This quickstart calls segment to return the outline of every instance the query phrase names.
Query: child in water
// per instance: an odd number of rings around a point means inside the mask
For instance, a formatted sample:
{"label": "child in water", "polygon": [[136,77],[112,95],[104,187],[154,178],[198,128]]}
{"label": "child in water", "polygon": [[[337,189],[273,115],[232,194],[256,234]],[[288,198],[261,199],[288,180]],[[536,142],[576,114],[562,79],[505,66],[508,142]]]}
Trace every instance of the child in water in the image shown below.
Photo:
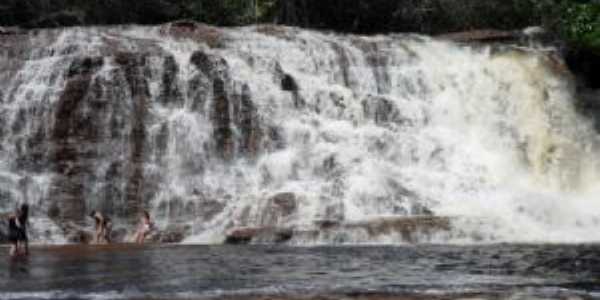
{"label": "child in water", "polygon": [[9,217],[9,239],[11,246],[9,253],[13,257],[21,254],[28,255],[28,240],[26,227],[28,222],[28,204],[22,204],[20,208],[18,208],[16,214]]}
{"label": "child in water", "polygon": [[139,223],[135,238],[135,242],[139,244],[143,244],[145,239],[148,234],[152,229],[153,225],[150,219],[150,216],[148,212],[144,210],[141,214],[140,223]]}

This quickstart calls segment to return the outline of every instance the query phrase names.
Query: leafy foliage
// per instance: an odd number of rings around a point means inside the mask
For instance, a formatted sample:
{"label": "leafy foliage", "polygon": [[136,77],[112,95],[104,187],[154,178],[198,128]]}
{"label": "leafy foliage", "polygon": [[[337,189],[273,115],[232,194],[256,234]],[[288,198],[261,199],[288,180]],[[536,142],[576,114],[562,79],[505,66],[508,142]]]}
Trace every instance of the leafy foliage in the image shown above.
{"label": "leafy foliage", "polygon": [[600,4],[592,3],[563,3],[564,12],[561,18],[561,25],[560,29],[562,34],[567,38],[582,47],[591,49],[600,54]]}
{"label": "leafy foliage", "polygon": [[417,32],[432,34],[486,28],[511,30],[533,25],[543,25],[577,45],[600,49],[600,1],[560,0],[360,0],[150,0],[1,0],[0,5],[0,25],[17,25],[25,27],[49,27],[81,25],[138,23],[139,24],[155,24],[180,19],[190,19],[215,25],[230,26],[275,22],[288,25],[360,33]]}

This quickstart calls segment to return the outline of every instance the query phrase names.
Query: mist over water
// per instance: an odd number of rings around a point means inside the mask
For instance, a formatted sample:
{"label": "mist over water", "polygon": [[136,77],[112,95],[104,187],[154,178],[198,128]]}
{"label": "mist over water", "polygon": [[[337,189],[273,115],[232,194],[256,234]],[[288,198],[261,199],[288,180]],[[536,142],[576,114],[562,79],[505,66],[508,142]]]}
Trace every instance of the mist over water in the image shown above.
{"label": "mist over water", "polygon": [[13,37],[0,47],[0,211],[10,212],[19,201],[35,205],[33,229],[38,242],[65,243],[65,223],[85,224],[86,212],[97,208],[115,217],[118,228],[131,225],[139,209],[149,209],[159,228],[184,228],[187,243],[220,243],[232,227],[291,227],[300,232],[317,230],[317,234],[293,236],[291,244],[348,243],[406,243],[400,234],[343,228],[333,234],[319,234],[318,222],[331,221],[353,224],[391,218],[430,215],[450,218],[450,229],[421,235],[415,242],[448,243],[498,242],[600,242],[600,203],[596,200],[598,176],[597,135],[590,121],[576,112],[572,78],[552,48],[500,46],[468,46],[416,35],[362,36],[326,34],[292,28],[268,26],[222,29],[197,25],[155,27],[118,27],[41,30]]}

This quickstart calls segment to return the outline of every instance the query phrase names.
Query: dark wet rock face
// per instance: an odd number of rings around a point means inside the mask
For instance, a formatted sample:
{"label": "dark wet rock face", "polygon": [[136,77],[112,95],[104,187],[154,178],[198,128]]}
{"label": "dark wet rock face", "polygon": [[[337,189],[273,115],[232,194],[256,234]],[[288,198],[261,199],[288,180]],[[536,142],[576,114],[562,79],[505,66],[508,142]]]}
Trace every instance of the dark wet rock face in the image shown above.
{"label": "dark wet rock face", "polygon": [[264,209],[264,213],[261,222],[262,226],[270,226],[284,223],[285,220],[290,217],[297,212],[298,207],[297,198],[294,193],[281,193],[273,196],[267,200],[267,204]]}
{"label": "dark wet rock face", "polygon": [[[126,206],[124,210],[118,213],[122,217],[129,217],[132,223],[136,214],[147,207],[147,201],[146,196],[154,191],[156,187],[146,180],[144,172],[144,164],[147,159],[149,149],[147,143],[148,136],[147,129],[147,120],[149,116],[149,108],[151,101],[147,75],[150,71],[149,58],[145,53],[128,53],[118,53],[115,58],[115,62],[119,65],[125,78],[129,94],[130,104],[128,108],[131,115],[129,118],[129,132],[127,132],[125,138],[127,138],[129,147],[128,152],[125,154],[128,159],[123,168],[126,184],[124,194]],[[168,73],[173,70],[167,70]]]}
{"label": "dark wet rock face", "polygon": [[252,95],[248,85],[244,85],[242,88],[242,92],[239,98],[239,104],[237,107],[236,121],[237,125],[240,130],[240,135],[239,152],[248,157],[256,157],[259,153],[261,149],[261,144],[263,134],[260,122],[258,111],[252,100]]}
{"label": "dark wet rock face", "polygon": [[288,74],[284,74],[282,79],[281,82],[282,90],[287,91],[293,92],[297,92],[299,89],[299,88],[295,80],[292,76]]}
{"label": "dark wet rock face", "polygon": [[231,126],[230,109],[231,109],[229,97],[226,94],[224,85],[225,83],[220,79],[214,79],[213,89],[214,97],[212,112],[212,118],[214,125],[215,123],[213,134],[216,152],[223,160],[232,160],[234,148],[233,141],[233,134]]}
{"label": "dark wet rock face", "polygon": [[168,35],[177,39],[190,39],[198,42],[202,42],[211,48],[220,48],[224,47],[227,41],[226,35],[219,28],[192,21],[181,20],[183,21],[176,21],[162,26],[160,32],[163,34]]}
{"label": "dark wet rock face", "polygon": [[249,228],[240,228],[234,229],[227,234],[225,241],[226,244],[238,245],[242,244],[259,243],[283,243],[289,241],[293,236],[293,230],[283,228],[263,227],[253,228],[247,227]]}
{"label": "dark wet rock face", "polygon": [[394,236],[399,238],[398,242],[407,243],[417,243],[426,241],[432,236],[449,232],[452,228],[450,218],[429,216],[415,217],[382,218],[359,222],[325,221],[317,222],[315,228],[308,230],[304,228],[282,227],[272,226],[235,228],[229,231],[224,242],[230,244],[273,243],[284,243],[292,241],[313,240],[325,239],[340,243],[352,242],[347,237],[358,234],[365,234],[373,240],[387,236]]}
{"label": "dark wet rock face", "polygon": [[71,78],[77,76],[91,76],[103,66],[104,62],[102,57],[85,57],[83,58],[78,58],[73,61],[67,73],[67,77]]}
{"label": "dark wet rock face", "polygon": [[292,96],[293,101],[296,108],[304,108],[306,102],[302,98],[300,94],[300,88],[296,80],[293,76],[284,72],[278,63],[275,68],[275,75],[280,81],[281,88],[283,91],[290,92]]}
{"label": "dark wet rock face", "polygon": [[246,84],[241,84],[241,90],[232,92],[232,86],[239,84],[231,79],[227,62],[222,58],[198,50],[191,55],[190,62],[198,69],[199,74],[190,81],[191,96],[194,100],[192,109],[202,111],[206,103],[210,103],[209,111],[213,125],[213,141],[217,156],[226,161],[230,160],[237,154],[249,157],[255,157],[260,152],[263,133],[257,109],[253,101],[250,87]]}
{"label": "dark wet rock face", "polygon": [[229,74],[229,66],[227,62],[224,58],[209,54],[203,51],[196,51],[190,56],[190,61],[205,77],[213,80],[220,79],[224,81],[224,83],[230,83],[231,80]]}
{"label": "dark wet rock face", "polygon": [[519,32],[512,31],[508,31],[494,30],[489,29],[487,30],[475,30],[451,33],[439,35],[438,37],[451,40],[457,42],[501,42],[506,41],[517,40],[520,36]]}
{"label": "dark wet rock face", "polygon": [[8,237],[8,216],[7,214],[4,214],[0,215],[0,244],[5,244],[9,242]]}
{"label": "dark wet rock face", "polygon": [[[56,223],[67,241],[89,243],[92,234],[85,227],[89,211],[98,210],[120,222],[124,227],[136,225],[139,211],[146,209],[177,224],[198,218],[208,223],[223,212],[226,206],[226,199],[215,200],[198,192],[153,202],[174,177],[198,176],[205,172],[207,161],[217,157],[222,161],[231,161],[237,157],[257,158],[264,146],[263,126],[250,86],[232,80],[227,62],[222,56],[204,51],[193,52],[188,57],[189,65],[181,64],[172,53],[164,51],[153,41],[119,37],[120,30],[109,30],[96,36],[94,49],[80,46],[79,39],[91,38],[94,34],[75,36],[55,45],[58,35],[53,31],[27,32],[22,35],[13,35],[3,28],[0,65],[0,78],[11,84],[0,92],[1,103],[28,103],[13,110],[6,106],[1,111],[0,148],[11,143],[14,170],[29,172],[33,176],[47,176],[40,192],[34,182],[16,197],[9,192],[11,205],[20,201],[36,202],[36,211]],[[177,22],[159,27],[157,33],[161,36],[200,43],[221,43],[223,36],[219,29],[196,23]],[[165,118],[164,111],[188,110],[195,119],[204,118],[209,127],[182,127],[182,121]],[[189,227],[182,228],[170,226],[151,238],[157,242],[178,242],[191,233]],[[26,85],[37,74],[43,74],[42,82],[31,83],[46,86],[40,96]],[[210,132],[211,139],[196,143],[188,137],[199,132]],[[25,58],[35,58],[32,70],[21,71]],[[169,168],[186,172],[169,178],[163,171]],[[126,237],[121,227],[112,240],[119,241]],[[183,79],[181,73],[193,70],[192,77]],[[173,162],[174,156],[183,157],[182,161]],[[41,67],[48,71],[36,73]],[[37,197],[28,200],[29,194]]]}
{"label": "dark wet rock face", "polygon": [[[54,117],[57,122],[52,130],[50,142],[51,151],[49,159],[57,176],[53,184],[55,188],[49,198],[57,199],[57,216],[62,220],[73,220],[77,222],[82,221],[87,209],[84,199],[86,184],[91,178],[93,170],[92,162],[97,157],[95,144],[100,143],[98,127],[94,126],[93,117],[82,112],[86,107],[85,103],[92,80],[92,76],[103,64],[102,58],[86,57],[73,61],[67,72],[67,83],[65,89],[58,101]],[[86,143],[89,147],[80,147]]]}
{"label": "dark wet rock face", "polygon": [[[19,61],[19,57],[30,56],[40,60],[34,60],[35,68],[44,67],[46,71],[39,73],[48,78],[34,84],[45,85],[44,94],[37,94],[33,91],[22,93],[16,88],[27,89],[28,80],[35,77],[34,73],[24,73],[25,77],[12,79],[13,88],[5,89],[13,102],[23,100],[23,95],[30,97],[28,105],[23,105],[10,120],[11,136],[4,138],[14,139],[17,145],[15,168],[36,174],[52,174],[43,194],[31,194],[37,183],[32,184],[24,195],[35,195],[36,210],[52,219],[65,231],[67,240],[87,240],[84,234],[72,233],[67,224],[71,222],[81,226],[90,210],[100,210],[113,217],[127,219],[134,223],[139,211],[146,208],[157,189],[157,182],[160,178],[155,174],[147,175],[145,169],[150,158],[149,141],[152,137],[147,128],[151,125],[149,108],[158,98],[163,105],[183,105],[177,84],[178,67],[171,55],[161,55],[155,48],[144,46],[144,50],[126,51],[119,41],[111,40],[99,51],[89,51],[90,55],[79,53],[75,41],[52,46],[54,36],[48,32],[40,35],[31,32],[6,45],[10,49],[20,49],[21,44],[38,43],[36,47],[30,49],[31,54],[19,53],[7,53],[11,60],[0,60],[1,65],[9,67],[0,76],[7,79],[20,66],[10,61]],[[148,80],[161,78],[161,96],[151,96]],[[45,60],[45,55],[59,58],[54,61]],[[165,70],[153,76],[153,69]],[[161,99],[173,100],[169,104]],[[24,197],[14,201],[27,201]]]}
{"label": "dark wet rock face", "polygon": [[168,56],[164,59],[164,63],[163,67],[164,71],[162,78],[162,90],[160,96],[159,101],[165,105],[171,105],[179,107],[183,107],[183,98],[179,89],[177,85],[178,81],[177,79],[177,75],[179,71],[179,67],[176,62],[174,56]]}

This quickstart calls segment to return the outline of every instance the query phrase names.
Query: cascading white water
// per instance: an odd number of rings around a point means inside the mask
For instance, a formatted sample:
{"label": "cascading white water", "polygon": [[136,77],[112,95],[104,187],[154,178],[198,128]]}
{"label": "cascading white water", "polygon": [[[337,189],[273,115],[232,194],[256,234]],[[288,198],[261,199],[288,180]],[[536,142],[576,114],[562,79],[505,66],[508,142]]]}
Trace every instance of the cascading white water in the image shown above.
{"label": "cascading white water", "polygon": [[[180,26],[67,29],[59,31],[42,31],[14,41],[0,56],[0,111],[3,121],[1,163],[2,211],[10,210],[16,202],[27,201],[39,208],[35,218],[60,224],[91,209],[106,209],[125,225],[136,209],[149,208],[161,228],[186,225],[186,243],[220,243],[230,229],[240,227],[292,227],[299,232],[313,230],[318,222],[331,221],[354,224],[393,217],[429,214],[450,218],[450,229],[427,235],[419,242],[571,242],[600,241],[600,203],[595,197],[598,182],[597,137],[589,121],[575,112],[571,78],[551,49],[467,46],[415,35],[398,35],[367,37],[335,35],[275,26],[223,29],[187,24]],[[294,236],[291,243],[403,243],[397,234],[368,234],[360,230],[340,229],[335,235]]]}

